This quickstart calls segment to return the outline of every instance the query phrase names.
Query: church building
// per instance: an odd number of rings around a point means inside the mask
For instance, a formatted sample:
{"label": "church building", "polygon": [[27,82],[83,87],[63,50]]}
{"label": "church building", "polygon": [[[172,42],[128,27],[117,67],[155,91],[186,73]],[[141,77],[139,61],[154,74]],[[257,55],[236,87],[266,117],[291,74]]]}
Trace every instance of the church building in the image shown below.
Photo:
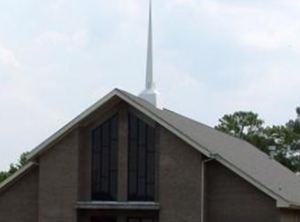
{"label": "church building", "polygon": [[152,28],[150,11],[150,20],[148,42],[146,88],[138,97],[120,89],[113,90],[31,151],[26,165],[0,185],[0,222],[7,222],[300,222],[300,177],[247,142],[220,132],[210,127],[164,108],[155,89],[152,67]]}

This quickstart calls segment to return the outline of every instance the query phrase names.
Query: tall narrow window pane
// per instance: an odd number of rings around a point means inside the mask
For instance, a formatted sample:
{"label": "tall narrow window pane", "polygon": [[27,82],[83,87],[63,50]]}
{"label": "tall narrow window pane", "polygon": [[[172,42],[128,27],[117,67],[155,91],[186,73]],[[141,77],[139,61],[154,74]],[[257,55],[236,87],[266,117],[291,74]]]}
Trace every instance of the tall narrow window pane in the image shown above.
{"label": "tall narrow window pane", "polygon": [[117,117],[113,117],[92,131],[92,200],[116,200],[117,192],[117,143],[118,145],[117,136],[117,132],[118,128],[117,123]]}
{"label": "tall narrow window pane", "polygon": [[128,137],[129,141],[128,165],[128,199],[134,201],[154,201],[155,175],[155,141],[154,143],[155,135],[155,129],[132,113],[130,113],[128,118],[129,126],[129,133]]}

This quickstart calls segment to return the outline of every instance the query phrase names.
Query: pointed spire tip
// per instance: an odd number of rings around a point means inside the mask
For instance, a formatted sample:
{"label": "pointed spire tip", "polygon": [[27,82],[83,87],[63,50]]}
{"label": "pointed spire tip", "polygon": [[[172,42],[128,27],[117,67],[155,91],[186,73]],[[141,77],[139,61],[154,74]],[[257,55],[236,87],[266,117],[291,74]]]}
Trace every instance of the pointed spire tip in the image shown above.
{"label": "pointed spire tip", "polygon": [[152,104],[158,108],[161,108],[161,104],[159,104],[158,99],[158,94],[159,94],[155,89],[155,85],[153,75],[153,43],[152,24],[152,2],[153,1],[149,0],[149,18],[148,37],[147,55],[146,74],[146,82],[145,89],[140,95],[140,97]]}

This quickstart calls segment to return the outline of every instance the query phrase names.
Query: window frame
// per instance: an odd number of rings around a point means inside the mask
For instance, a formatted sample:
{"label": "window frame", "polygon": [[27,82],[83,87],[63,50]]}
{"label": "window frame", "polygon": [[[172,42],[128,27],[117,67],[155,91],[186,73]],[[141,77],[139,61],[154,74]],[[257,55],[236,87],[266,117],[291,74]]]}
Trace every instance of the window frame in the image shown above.
{"label": "window frame", "polygon": [[128,217],[126,221],[127,222],[157,222],[157,219],[153,217]]}
{"label": "window frame", "polygon": [[[149,120],[144,118],[141,114],[135,112],[129,111],[128,114],[128,186],[127,188],[128,192],[127,196],[129,201],[155,201],[156,197],[156,182],[157,184],[156,171],[157,167],[156,160],[157,159],[156,155],[157,151],[156,144],[156,124]],[[142,166],[145,175],[141,175],[139,171]],[[143,188],[144,192],[141,196],[139,192],[139,188]],[[144,153],[145,162],[143,166],[141,159]],[[144,128],[144,133],[142,129],[140,132],[140,128]],[[135,132],[138,135],[131,135]],[[143,154],[139,154],[142,150]],[[136,126],[136,129],[131,128]],[[133,153],[134,148],[136,153]],[[140,135],[142,133],[145,135]],[[136,183],[135,185],[131,183]],[[136,167],[136,169],[132,168]],[[135,187],[135,192],[133,186],[134,188]]]}
{"label": "window frame", "polygon": [[[114,114],[99,123],[94,127],[92,128],[90,136],[91,146],[91,200],[100,201],[116,201],[118,198],[118,158],[119,126],[118,115]],[[107,149],[106,151],[108,154],[108,166],[107,175],[103,176],[103,161],[104,160],[103,153],[105,148]],[[103,130],[105,124],[108,124],[109,130],[107,133],[109,137],[105,142],[102,135],[106,133]],[[107,193],[103,192],[104,189],[99,188],[98,186],[102,187],[104,182],[103,183],[103,178],[107,178]],[[97,130],[100,135],[100,141],[98,141],[100,148],[95,148],[96,138],[96,134]],[[113,187],[111,185],[113,179],[115,183]],[[112,166],[112,157],[114,162],[114,166]],[[101,153],[97,153],[96,149],[100,149],[97,151]],[[97,156],[98,157],[102,158],[97,160]],[[115,132],[112,131],[114,127]],[[98,173],[94,172],[98,170]],[[100,192],[96,192],[100,190]],[[103,144],[107,143],[106,145]],[[94,177],[101,177],[97,178]]]}

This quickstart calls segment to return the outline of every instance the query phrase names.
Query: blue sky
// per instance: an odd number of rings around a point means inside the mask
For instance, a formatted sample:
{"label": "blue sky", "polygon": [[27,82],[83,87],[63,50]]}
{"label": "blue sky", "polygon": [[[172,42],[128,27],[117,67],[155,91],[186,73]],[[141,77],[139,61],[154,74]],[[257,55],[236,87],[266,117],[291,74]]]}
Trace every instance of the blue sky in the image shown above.
{"label": "blue sky", "polygon": [[[33,148],[90,105],[114,88],[118,87],[137,94],[143,89],[145,73],[148,0],[92,0],[86,1],[72,0],[22,0],[0,1],[0,135],[0,169],[5,169],[9,164],[17,159],[20,153]],[[241,110],[252,110],[259,113],[265,119],[267,124],[281,124],[295,117],[294,110],[300,103],[300,2],[296,0],[239,0],[153,0],[155,78],[165,107],[173,110],[213,126],[223,114]]]}

